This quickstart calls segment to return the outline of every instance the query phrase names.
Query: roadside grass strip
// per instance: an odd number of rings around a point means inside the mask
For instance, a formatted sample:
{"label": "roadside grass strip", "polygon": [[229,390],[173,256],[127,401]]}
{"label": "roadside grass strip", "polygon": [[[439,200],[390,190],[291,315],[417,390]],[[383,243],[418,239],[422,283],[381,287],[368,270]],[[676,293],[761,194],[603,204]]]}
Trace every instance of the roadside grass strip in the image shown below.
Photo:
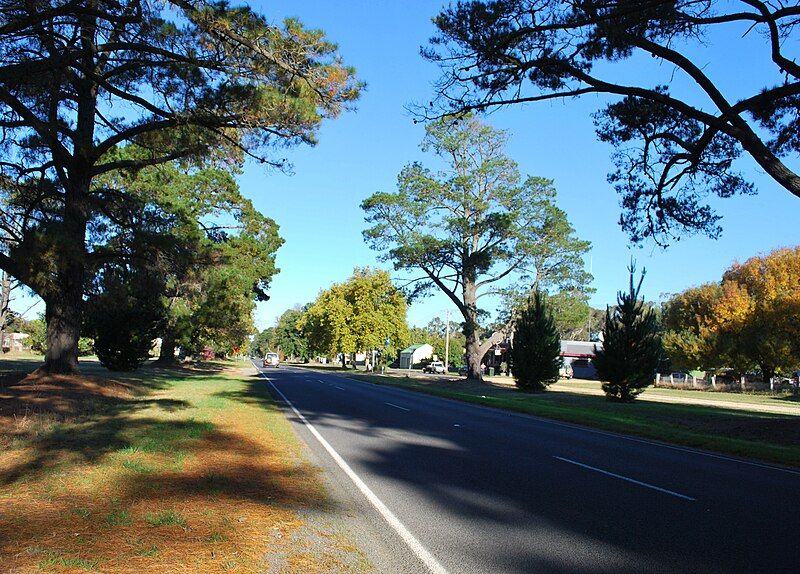
{"label": "roadside grass strip", "polygon": [[362,572],[365,560],[355,547],[344,550],[302,543],[309,515],[326,513],[330,505],[317,469],[304,460],[302,447],[282,412],[274,405],[265,386],[251,367],[227,363],[194,370],[144,368],[129,377],[113,377],[98,370],[96,375],[80,377],[40,377],[8,376],[14,369],[0,364],[0,395],[0,554],[4,573],[96,571],[115,573],[165,572],[176,573],[252,572],[291,571],[290,564],[303,563],[303,572]]}
{"label": "roadside grass strip", "polygon": [[350,373],[350,378],[375,384],[387,385],[465,402],[532,415],[628,435],[632,435],[726,454],[796,467],[800,466],[800,419],[793,415],[783,415],[740,409],[727,409],[718,407],[641,401],[625,404],[608,401],[602,396],[575,393],[546,391],[541,393],[527,394],[508,388],[498,388],[486,384],[412,379],[382,375]]}

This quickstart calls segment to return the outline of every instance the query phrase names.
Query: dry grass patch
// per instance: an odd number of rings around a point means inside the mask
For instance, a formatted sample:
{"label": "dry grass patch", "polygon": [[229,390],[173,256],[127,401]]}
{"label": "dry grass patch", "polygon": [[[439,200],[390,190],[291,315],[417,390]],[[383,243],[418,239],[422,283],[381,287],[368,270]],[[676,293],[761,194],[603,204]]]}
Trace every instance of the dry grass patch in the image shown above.
{"label": "dry grass patch", "polygon": [[0,387],[0,445],[0,556],[4,557],[0,572],[18,573],[93,570],[118,573],[159,572],[170,573],[274,571],[264,556],[281,555],[289,564],[302,564],[302,573],[356,571],[342,554],[304,548],[292,538],[304,525],[298,510],[326,511],[327,499],[316,469],[303,460],[300,447],[282,413],[273,404],[252,370],[220,373],[158,371],[137,381],[121,379],[106,385],[100,377],[60,377],[54,380],[22,379]]}

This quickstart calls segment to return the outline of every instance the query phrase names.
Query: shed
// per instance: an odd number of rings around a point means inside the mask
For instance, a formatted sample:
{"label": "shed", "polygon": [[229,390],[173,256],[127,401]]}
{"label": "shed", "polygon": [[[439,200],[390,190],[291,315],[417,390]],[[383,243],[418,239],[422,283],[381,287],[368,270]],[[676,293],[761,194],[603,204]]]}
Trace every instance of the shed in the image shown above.
{"label": "shed", "polygon": [[412,345],[401,351],[400,354],[399,367],[402,369],[410,369],[415,364],[420,363],[423,359],[427,359],[432,357],[434,349],[431,345],[426,343],[427,344],[422,344]]}

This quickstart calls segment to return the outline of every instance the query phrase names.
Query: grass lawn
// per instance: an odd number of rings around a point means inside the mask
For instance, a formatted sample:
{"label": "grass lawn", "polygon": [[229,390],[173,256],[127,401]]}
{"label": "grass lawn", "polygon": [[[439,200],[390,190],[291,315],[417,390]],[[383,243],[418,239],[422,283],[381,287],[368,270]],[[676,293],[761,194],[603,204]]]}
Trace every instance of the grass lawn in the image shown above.
{"label": "grass lawn", "polygon": [[[650,396],[681,397],[706,401],[731,402],[759,405],[782,405],[795,406],[800,416],[800,395],[796,395],[786,392],[771,394],[763,392],[759,393],[753,392],[727,392],[681,389],[648,387],[641,397]],[[560,388],[573,390],[592,389],[600,390],[600,381],[572,380],[566,381],[562,380],[555,384]]]}
{"label": "grass lawn", "polygon": [[516,411],[539,416],[662,441],[793,466],[800,466],[800,419],[796,416],[686,404],[675,404],[638,401],[627,404],[611,402],[600,396],[561,392],[526,394],[514,390],[477,383],[438,381],[434,379],[417,379],[357,373],[350,373],[349,377],[378,384],[389,385],[477,404]]}
{"label": "grass lawn", "polygon": [[367,564],[363,556],[341,533],[313,519],[329,511],[329,502],[318,470],[304,459],[301,446],[281,411],[272,402],[262,381],[247,364],[216,363],[191,370],[144,368],[128,376],[109,375],[91,361],[83,365],[84,377],[23,377],[37,365],[30,360],[0,360],[0,551],[3,572],[57,572],[91,570],[116,573],[161,572],[189,573],[208,572],[362,572]]}

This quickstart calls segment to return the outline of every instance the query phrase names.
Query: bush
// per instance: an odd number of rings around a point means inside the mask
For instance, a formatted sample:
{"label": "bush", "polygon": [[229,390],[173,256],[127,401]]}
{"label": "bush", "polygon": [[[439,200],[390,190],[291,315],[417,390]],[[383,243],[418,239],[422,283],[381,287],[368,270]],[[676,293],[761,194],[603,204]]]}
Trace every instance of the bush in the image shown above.
{"label": "bush", "polygon": [[149,358],[154,340],[158,335],[166,313],[156,283],[150,280],[146,273],[133,271],[125,271],[117,273],[108,273],[102,279],[102,292],[91,297],[87,303],[86,321],[90,331],[94,337],[94,350],[101,363],[111,371],[130,371],[136,369]]}
{"label": "bush", "polygon": [[512,369],[516,384],[519,389],[527,392],[544,390],[546,386],[558,380],[559,370],[563,362],[560,352],[560,340],[554,320],[541,294],[537,291],[521,311],[515,330],[512,349]]}

